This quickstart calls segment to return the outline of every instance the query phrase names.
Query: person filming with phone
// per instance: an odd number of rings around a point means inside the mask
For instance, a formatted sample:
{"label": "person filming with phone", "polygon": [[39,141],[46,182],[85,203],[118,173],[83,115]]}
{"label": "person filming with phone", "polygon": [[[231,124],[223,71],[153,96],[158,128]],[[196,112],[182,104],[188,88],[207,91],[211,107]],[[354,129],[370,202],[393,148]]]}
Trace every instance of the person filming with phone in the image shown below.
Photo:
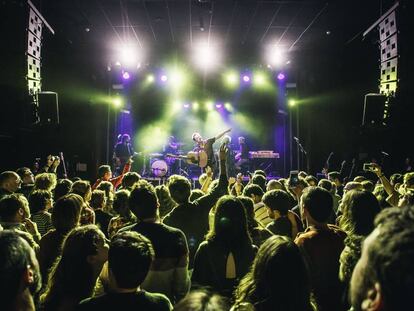
{"label": "person filming with phone", "polygon": [[405,173],[403,180],[403,184],[398,187],[398,189],[393,187],[388,179],[384,174],[381,167],[376,163],[365,163],[363,167],[364,171],[370,171],[375,173],[381,182],[384,187],[385,191],[387,192],[388,196],[386,200],[390,205],[395,206],[399,206],[403,205],[403,198],[405,194],[414,191],[414,173]]}

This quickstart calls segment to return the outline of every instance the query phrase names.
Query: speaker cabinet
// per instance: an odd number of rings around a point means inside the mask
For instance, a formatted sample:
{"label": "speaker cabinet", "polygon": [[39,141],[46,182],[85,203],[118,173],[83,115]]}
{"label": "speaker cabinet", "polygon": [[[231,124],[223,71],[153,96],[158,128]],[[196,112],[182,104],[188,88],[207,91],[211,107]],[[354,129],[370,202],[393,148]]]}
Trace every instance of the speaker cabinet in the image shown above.
{"label": "speaker cabinet", "polygon": [[37,94],[38,98],[38,113],[40,124],[45,125],[54,125],[59,124],[59,114],[58,97],[58,93],[54,92],[40,92]]}

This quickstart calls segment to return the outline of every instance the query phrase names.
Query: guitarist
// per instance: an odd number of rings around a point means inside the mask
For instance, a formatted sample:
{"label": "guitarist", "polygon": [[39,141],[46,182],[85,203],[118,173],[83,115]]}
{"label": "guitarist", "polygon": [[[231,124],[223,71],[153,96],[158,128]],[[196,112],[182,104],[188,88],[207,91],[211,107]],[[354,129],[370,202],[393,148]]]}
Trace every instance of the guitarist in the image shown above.
{"label": "guitarist", "polygon": [[115,171],[116,175],[120,175],[124,168],[127,162],[129,161],[130,157],[134,155],[134,151],[132,146],[131,141],[130,135],[126,134],[123,134],[120,139],[117,143],[114,148],[113,159],[113,163],[115,167]]}
{"label": "guitarist", "polygon": [[207,155],[208,160],[207,164],[212,170],[214,173],[215,165],[215,161],[213,148],[213,144],[219,139],[231,131],[231,128],[213,137],[205,140],[204,141],[202,137],[199,132],[194,132],[192,135],[192,139],[195,143],[196,144],[194,148],[193,147],[193,151],[198,152],[205,152]]}

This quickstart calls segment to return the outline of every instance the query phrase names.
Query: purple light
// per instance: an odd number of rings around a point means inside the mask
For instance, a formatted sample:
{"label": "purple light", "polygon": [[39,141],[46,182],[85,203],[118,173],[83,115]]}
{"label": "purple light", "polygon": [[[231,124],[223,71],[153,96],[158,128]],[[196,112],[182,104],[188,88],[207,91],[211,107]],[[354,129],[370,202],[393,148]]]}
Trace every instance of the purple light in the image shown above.
{"label": "purple light", "polygon": [[279,73],[277,77],[278,80],[284,80],[285,79],[285,75],[283,73]]}
{"label": "purple light", "polygon": [[124,80],[126,80],[130,79],[130,75],[129,72],[125,71],[122,76]]}
{"label": "purple light", "polygon": [[244,75],[243,77],[243,81],[247,83],[248,82],[250,81],[250,77],[248,75]]}
{"label": "purple light", "polygon": [[168,77],[164,74],[160,76],[162,77],[160,78],[162,82],[166,82],[168,79]]}
{"label": "purple light", "polygon": [[187,103],[182,106],[187,109],[187,107],[188,109],[190,105]]}
{"label": "purple light", "polygon": [[214,106],[218,109],[222,108],[222,104],[217,104]]}

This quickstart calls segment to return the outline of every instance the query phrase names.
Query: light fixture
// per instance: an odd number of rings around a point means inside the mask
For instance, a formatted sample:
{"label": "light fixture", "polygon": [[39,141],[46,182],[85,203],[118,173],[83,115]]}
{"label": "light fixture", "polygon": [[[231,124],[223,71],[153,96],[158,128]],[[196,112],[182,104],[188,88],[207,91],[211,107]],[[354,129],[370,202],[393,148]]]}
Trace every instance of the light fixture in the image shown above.
{"label": "light fixture", "polygon": [[284,80],[285,78],[285,74],[281,72],[277,75],[277,79],[280,81]]}
{"label": "light fixture", "polygon": [[130,79],[130,75],[128,71],[124,71],[122,75],[123,79],[125,80],[129,80]]}
{"label": "light fixture", "polygon": [[272,67],[276,67],[282,65],[285,61],[285,52],[283,48],[277,45],[272,45],[267,48],[266,53],[266,63]]}
{"label": "light fixture", "polygon": [[215,69],[219,64],[220,60],[220,54],[218,49],[217,46],[213,46],[208,44],[198,44],[200,45],[196,45],[194,50],[193,59],[196,65],[200,68],[206,71],[211,71]]}

